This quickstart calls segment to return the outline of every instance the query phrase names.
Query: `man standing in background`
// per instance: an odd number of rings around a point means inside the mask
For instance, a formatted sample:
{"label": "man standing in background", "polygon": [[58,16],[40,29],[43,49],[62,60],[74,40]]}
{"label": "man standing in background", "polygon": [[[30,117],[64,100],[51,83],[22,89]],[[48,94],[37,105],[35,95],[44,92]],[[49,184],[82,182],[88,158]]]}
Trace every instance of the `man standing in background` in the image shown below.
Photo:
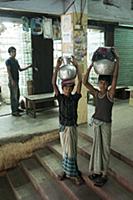
{"label": "man standing in background", "polygon": [[5,63],[6,63],[8,75],[9,80],[9,84],[8,84],[10,92],[10,96],[11,106],[12,115],[17,117],[20,116],[21,116],[20,113],[22,110],[19,109],[19,100],[20,96],[19,81],[19,71],[23,71],[33,66],[31,65],[30,65],[24,68],[21,68],[18,61],[15,57],[16,57],[16,48],[14,47],[10,47],[8,50],[8,52],[10,56],[6,61]]}

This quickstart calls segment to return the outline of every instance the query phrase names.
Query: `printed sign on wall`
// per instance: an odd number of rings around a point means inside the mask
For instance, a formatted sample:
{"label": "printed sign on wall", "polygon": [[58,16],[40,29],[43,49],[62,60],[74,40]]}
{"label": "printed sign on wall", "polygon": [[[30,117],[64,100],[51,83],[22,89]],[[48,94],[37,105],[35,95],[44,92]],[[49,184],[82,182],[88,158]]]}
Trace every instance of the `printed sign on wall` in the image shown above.
{"label": "printed sign on wall", "polygon": [[71,43],[72,41],[72,22],[71,15],[62,15],[61,18],[61,24],[62,38],[62,42],[65,43]]}

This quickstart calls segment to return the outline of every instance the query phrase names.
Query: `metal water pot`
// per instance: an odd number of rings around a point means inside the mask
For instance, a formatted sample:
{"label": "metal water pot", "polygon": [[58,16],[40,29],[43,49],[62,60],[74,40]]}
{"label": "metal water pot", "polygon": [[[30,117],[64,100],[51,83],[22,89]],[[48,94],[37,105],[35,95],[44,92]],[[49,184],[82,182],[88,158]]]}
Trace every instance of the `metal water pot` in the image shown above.
{"label": "metal water pot", "polygon": [[114,65],[115,55],[113,52],[113,48],[109,47],[99,47],[94,53],[92,58],[94,69],[97,74],[106,75],[112,75],[114,69]]}
{"label": "metal water pot", "polygon": [[70,57],[64,57],[63,60],[64,64],[60,67],[59,74],[60,79],[65,80],[70,79],[74,79],[76,77],[76,73],[77,71],[75,66],[73,64],[72,66],[71,59]]}
{"label": "metal water pot", "polygon": [[102,59],[98,61],[96,61],[93,63],[94,69],[97,74],[104,75],[112,75],[114,68],[114,62],[111,61],[107,59]]}

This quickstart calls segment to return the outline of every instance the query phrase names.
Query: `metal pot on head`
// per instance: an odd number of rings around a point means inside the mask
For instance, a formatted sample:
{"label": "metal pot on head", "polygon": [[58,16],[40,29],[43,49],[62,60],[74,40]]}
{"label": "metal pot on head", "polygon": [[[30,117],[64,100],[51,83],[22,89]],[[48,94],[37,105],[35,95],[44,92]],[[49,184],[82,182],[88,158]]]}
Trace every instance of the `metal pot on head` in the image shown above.
{"label": "metal pot on head", "polygon": [[92,58],[94,69],[97,74],[104,75],[112,75],[114,68],[115,54],[113,52],[113,48],[109,47],[101,47],[97,49],[94,53]]}
{"label": "metal pot on head", "polygon": [[70,57],[64,57],[63,60],[64,64],[60,67],[59,74],[60,79],[65,80],[74,79],[76,77],[76,73],[77,71],[75,66],[73,64],[72,66],[71,59]]}
{"label": "metal pot on head", "polygon": [[96,61],[93,63],[94,69],[97,74],[104,75],[112,75],[114,68],[114,62],[111,61],[107,59],[102,59],[98,61]]}

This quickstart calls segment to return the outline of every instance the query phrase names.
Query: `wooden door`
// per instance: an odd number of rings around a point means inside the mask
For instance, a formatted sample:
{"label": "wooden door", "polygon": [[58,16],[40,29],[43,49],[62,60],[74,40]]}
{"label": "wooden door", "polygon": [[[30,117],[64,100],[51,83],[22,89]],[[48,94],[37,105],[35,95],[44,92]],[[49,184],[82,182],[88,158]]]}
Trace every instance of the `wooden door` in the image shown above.
{"label": "wooden door", "polygon": [[38,36],[36,36],[32,35],[32,52],[33,66],[38,68],[38,71],[33,70],[33,93],[36,94],[49,93],[53,92],[52,82],[53,66],[53,40],[51,39],[44,39],[42,35]]}

